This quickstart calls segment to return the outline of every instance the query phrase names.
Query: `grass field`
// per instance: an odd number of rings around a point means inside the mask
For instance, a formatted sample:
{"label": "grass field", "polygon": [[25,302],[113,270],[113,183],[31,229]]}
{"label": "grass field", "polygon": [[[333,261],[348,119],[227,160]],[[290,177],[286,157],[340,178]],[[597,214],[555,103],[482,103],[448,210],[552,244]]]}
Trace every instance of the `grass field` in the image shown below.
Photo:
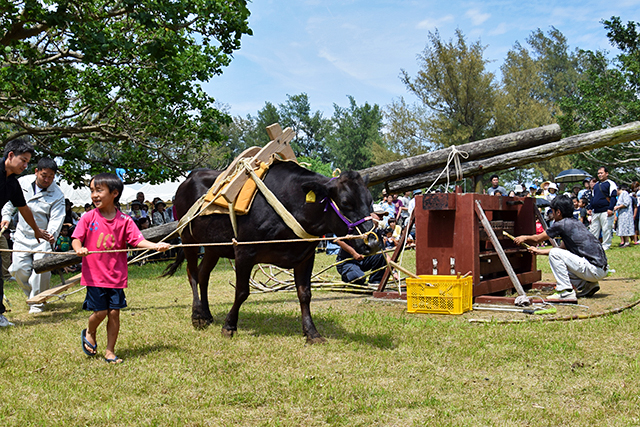
{"label": "grass field", "polygon": [[[88,313],[81,310],[84,291],[50,304],[45,313],[31,317],[15,284],[4,285],[13,306],[8,316],[17,326],[0,330],[0,418],[2,426],[73,426],[96,425],[125,426],[423,426],[640,426],[640,309],[633,309],[614,316],[582,321],[496,325],[469,324],[462,316],[408,315],[404,305],[374,301],[360,295],[315,290],[311,308],[318,331],[329,340],[325,345],[307,346],[301,334],[299,307],[294,293],[253,294],[241,309],[238,334],[231,340],[223,338],[219,332],[233,297],[232,268],[222,260],[213,275],[210,291],[214,324],[206,330],[194,330],[190,323],[191,297],[183,269],[172,279],[157,279],[163,264],[130,267],[129,307],[122,311],[120,337],[115,352],[126,361],[120,366],[107,365],[101,358],[106,337],[103,324],[98,332],[99,357],[89,358],[81,352],[80,331],[86,327]],[[609,250],[608,255],[617,275],[636,282],[639,277],[640,247]],[[320,253],[316,265],[329,265],[333,259]],[[404,265],[416,263],[409,252]],[[538,263],[548,272],[546,258]]]}

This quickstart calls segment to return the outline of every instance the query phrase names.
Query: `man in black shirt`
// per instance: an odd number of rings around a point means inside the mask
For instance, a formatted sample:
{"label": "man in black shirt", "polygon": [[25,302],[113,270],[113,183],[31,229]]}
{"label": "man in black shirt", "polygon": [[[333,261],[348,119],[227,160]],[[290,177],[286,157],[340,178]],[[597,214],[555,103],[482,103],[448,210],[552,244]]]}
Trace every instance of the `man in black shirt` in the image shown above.
{"label": "man in black shirt", "polygon": [[[37,240],[42,239],[49,240],[53,237],[48,233],[38,227],[31,211],[26,204],[22,189],[16,177],[25,170],[34,153],[34,149],[25,138],[18,138],[8,142],[5,147],[3,160],[0,163],[0,210],[9,199],[20,213],[29,226],[34,230],[34,235]],[[3,314],[6,310],[3,301],[3,281],[0,277],[0,327],[12,326],[13,324],[7,320]]]}
{"label": "man in black shirt", "polygon": [[[559,195],[551,203],[551,209],[555,220],[554,224],[541,234],[520,236],[515,238],[515,244],[521,244],[527,242],[536,244],[558,236],[563,240],[560,248],[541,249],[531,246],[528,251],[538,255],[548,255],[551,268],[556,280],[556,293],[545,299],[550,300],[570,300],[579,297],[590,297],[600,289],[598,281],[607,276],[607,259],[603,248],[598,239],[592,235],[582,222],[573,218],[573,202],[568,196]],[[577,296],[572,285],[575,285],[578,290]]]}

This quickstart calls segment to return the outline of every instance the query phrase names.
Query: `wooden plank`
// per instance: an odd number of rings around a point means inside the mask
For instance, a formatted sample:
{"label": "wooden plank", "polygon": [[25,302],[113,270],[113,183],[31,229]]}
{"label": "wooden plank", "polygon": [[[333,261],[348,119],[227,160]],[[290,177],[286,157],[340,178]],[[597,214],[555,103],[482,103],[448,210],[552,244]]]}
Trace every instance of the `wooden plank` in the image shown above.
{"label": "wooden plank", "polygon": [[268,126],[267,127],[266,129],[271,141],[274,140],[278,137],[283,133],[282,129],[278,122],[273,124]]}
{"label": "wooden plank", "polygon": [[[393,263],[397,262],[398,258],[408,234],[410,232],[411,228],[415,222],[415,208],[411,214],[408,221],[407,225],[403,231],[396,247],[393,253],[390,258]],[[379,293],[383,292],[385,288],[389,278],[391,274],[391,270],[388,265],[385,271],[377,289]]]}
{"label": "wooden plank", "polygon": [[225,183],[228,177],[235,172],[237,164],[239,160],[248,157],[252,157],[256,155],[262,148],[255,146],[249,148],[245,150],[233,160],[233,161],[218,177],[215,182],[212,190],[213,194],[217,193],[220,189]]}
{"label": "wooden plank", "polygon": [[[261,162],[268,162],[271,156],[276,153],[280,154],[285,159],[295,159],[295,155],[289,144],[295,135],[291,128],[287,128],[281,135],[277,137],[260,150],[250,161],[251,167],[256,167]],[[249,178],[248,173],[240,173],[231,180],[231,181],[219,194],[229,203],[234,202],[238,194],[246,182]]]}
{"label": "wooden plank", "polygon": [[81,273],[68,279],[65,284],[52,288],[42,292],[34,297],[27,300],[27,304],[39,304],[44,302],[52,297],[60,294],[75,285],[80,283],[81,277]]}
{"label": "wooden plank", "polygon": [[479,200],[475,200],[475,206],[476,212],[490,238],[495,250],[496,250],[502,263],[510,278],[519,295],[522,296],[526,294],[520,283],[518,278],[510,263],[508,258],[503,249],[500,242],[491,226],[491,224],[487,218],[482,208]]}

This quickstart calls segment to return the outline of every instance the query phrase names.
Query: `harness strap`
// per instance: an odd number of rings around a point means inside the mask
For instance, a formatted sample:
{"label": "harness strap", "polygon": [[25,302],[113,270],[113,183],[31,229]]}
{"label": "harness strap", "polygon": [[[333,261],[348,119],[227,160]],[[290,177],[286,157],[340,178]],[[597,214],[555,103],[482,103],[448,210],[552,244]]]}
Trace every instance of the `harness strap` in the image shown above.
{"label": "harness strap", "polygon": [[295,218],[268,188],[261,179],[257,176],[248,162],[244,161],[242,163],[249,174],[256,184],[257,188],[262,192],[268,202],[280,216],[288,227],[300,238],[313,238],[318,237],[307,233],[297,220]]}

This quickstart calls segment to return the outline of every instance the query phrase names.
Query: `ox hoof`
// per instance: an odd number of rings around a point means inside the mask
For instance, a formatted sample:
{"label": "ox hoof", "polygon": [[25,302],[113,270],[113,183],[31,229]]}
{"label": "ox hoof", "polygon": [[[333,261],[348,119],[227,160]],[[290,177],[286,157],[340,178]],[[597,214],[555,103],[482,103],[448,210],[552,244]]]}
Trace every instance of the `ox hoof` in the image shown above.
{"label": "ox hoof", "polygon": [[323,344],[327,342],[326,339],[321,336],[318,335],[318,336],[312,338],[307,336],[306,340],[307,344]]}
{"label": "ox hoof", "polygon": [[212,319],[194,318],[192,318],[192,324],[195,329],[205,329],[212,323]]}
{"label": "ox hoof", "polygon": [[223,328],[222,327],[221,333],[223,337],[231,339],[234,335],[236,331]]}

